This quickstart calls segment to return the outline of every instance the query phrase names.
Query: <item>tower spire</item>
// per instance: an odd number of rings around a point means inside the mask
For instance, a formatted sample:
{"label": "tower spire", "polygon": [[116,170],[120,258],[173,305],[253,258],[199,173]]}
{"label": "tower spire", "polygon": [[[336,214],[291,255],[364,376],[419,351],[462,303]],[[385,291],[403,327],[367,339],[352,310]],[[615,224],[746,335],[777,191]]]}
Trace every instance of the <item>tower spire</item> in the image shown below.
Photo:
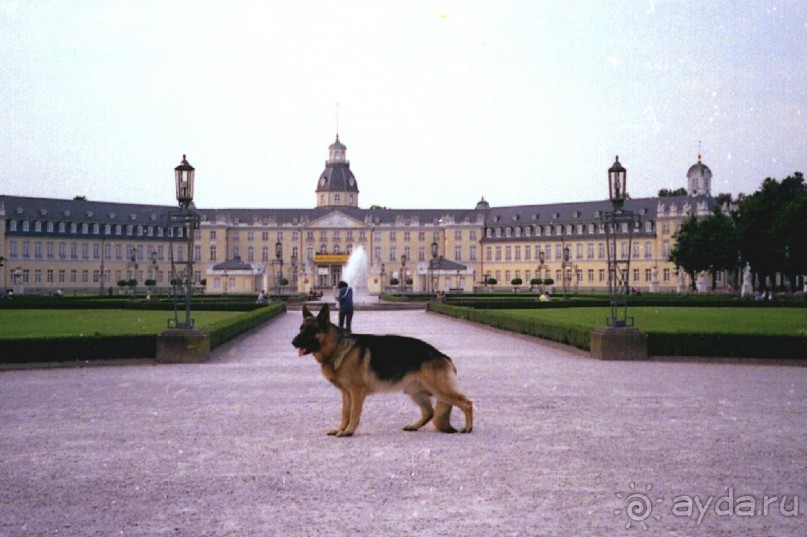
{"label": "tower spire", "polygon": [[339,138],[339,103],[337,100],[336,105],[336,139],[338,142]]}

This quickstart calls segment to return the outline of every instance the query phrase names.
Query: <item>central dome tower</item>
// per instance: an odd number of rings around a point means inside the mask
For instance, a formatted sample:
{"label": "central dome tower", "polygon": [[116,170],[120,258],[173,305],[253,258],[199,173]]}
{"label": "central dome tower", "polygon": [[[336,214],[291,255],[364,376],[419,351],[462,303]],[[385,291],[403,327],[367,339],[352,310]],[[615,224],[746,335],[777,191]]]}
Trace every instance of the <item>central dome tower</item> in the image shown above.
{"label": "central dome tower", "polygon": [[335,142],[329,146],[329,157],[325,164],[325,168],[319,177],[316,190],[317,198],[317,207],[358,207],[358,197],[359,191],[355,177],[350,169],[350,164],[346,157],[346,146],[340,141],[337,133]]}
{"label": "central dome tower", "polygon": [[698,154],[697,163],[691,166],[687,173],[688,185],[688,192],[690,196],[700,196],[702,195],[711,196],[711,185],[712,173],[708,166],[701,162],[701,155]]}

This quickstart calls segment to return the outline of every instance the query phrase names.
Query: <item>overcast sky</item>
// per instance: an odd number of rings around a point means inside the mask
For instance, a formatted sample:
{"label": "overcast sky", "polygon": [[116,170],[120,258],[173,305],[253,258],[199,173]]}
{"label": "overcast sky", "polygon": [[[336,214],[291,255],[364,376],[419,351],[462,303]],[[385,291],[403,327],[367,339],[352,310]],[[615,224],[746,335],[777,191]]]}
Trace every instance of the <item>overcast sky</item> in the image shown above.
{"label": "overcast sky", "polygon": [[604,199],[607,195],[606,172],[617,154],[628,171],[628,192],[634,197],[654,196],[660,188],[686,187],[686,173],[702,146],[703,161],[713,172],[713,192],[753,193],[766,176],[780,179],[807,168],[807,1],[494,1],[486,2],[414,1],[88,1],[0,0],[0,190],[2,194],[144,203],[174,204],[173,170],[185,153],[196,170],[197,207],[308,208],[316,204],[314,191],[337,127],[360,189],[360,207],[376,204],[396,208],[472,208],[482,195],[495,206]]}

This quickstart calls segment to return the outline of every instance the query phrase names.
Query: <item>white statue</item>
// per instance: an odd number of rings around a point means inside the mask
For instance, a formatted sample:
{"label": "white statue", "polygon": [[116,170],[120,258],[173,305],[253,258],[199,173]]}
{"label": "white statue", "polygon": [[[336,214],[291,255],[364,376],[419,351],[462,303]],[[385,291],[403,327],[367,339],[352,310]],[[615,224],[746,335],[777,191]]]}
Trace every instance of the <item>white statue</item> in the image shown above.
{"label": "white statue", "polygon": [[741,292],[741,297],[753,295],[753,287],[751,279],[751,273],[750,264],[746,263],[743,269],[742,277]]}
{"label": "white statue", "polygon": [[677,281],[676,290],[677,294],[682,294],[686,292],[685,283],[685,272],[680,266],[677,271]]}

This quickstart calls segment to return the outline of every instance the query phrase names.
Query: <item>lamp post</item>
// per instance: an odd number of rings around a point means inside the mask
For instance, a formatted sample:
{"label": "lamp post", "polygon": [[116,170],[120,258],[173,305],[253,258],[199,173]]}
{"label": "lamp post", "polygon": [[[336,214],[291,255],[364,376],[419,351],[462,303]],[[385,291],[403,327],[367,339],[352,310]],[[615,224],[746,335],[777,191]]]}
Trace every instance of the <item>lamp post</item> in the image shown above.
{"label": "lamp post", "polygon": [[381,274],[380,295],[384,293],[385,285],[386,287],[385,272],[385,263],[381,263]]}
{"label": "lamp post", "polygon": [[537,270],[538,274],[536,278],[540,280],[541,294],[545,293],[544,292],[544,280],[543,275],[545,263],[545,251],[541,250],[539,253],[539,266]]}
{"label": "lamp post", "polygon": [[[19,284],[19,280],[23,275],[23,271],[21,267],[17,267],[10,273],[13,277],[13,283],[12,288],[14,294],[17,294],[17,288]],[[19,294],[25,294],[21,288]]]}
{"label": "lamp post", "polygon": [[[620,327],[633,326],[633,318],[627,316],[627,304],[629,293],[630,263],[632,248],[632,236],[634,228],[639,222],[638,216],[632,212],[624,209],[624,204],[626,196],[626,170],[621,164],[617,155],[614,163],[608,171],[609,199],[614,210],[603,213],[602,221],[606,234],[606,242],[608,269],[608,282],[610,309],[610,315],[606,320],[609,327]],[[617,249],[617,239],[620,237],[627,240],[627,250],[622,256]]]}
{"label": "lamp post", "polygon": [[568,293],[569,277],[567,274],[568,266],[570,258],[570,249],[568,246],[564,246],[562,250],[562,275],[562,282],[564,294],[564,300],[568,300]]}
{"label": "lamp post", "polygon": [[[191,316],[191,304],[193,289],[193,257],[195,233],[199,226],[200,218],[193,203],[195,175],[195,169],[188,162],[184,154],[182,160],[175,170],[175,176],[176,198],[180,209],[168,212],[170,231],[171,282],[173,287],[174,305],[174,318],[168,321],[168,328],[194,329],[194,321]],[[180,322],[178,308],[178,290],[184,286],[185,312],[185,320]],[[186,255],[184,260],[174,258],[174,243],[178,240],[186,243]]]}
{"label": "lamp post", "polygon": [[277,277],[278,291],[279,295],[282,290],[283,268],[283,245],[279,240],[275,245],[275,251],[276,259],[279,265],[279,276]]}
{"label": "lamp post", "polygon": [[293,252],[297,250],[294,247],[292,255],[290,259],[292,272],[291,273],[292,277],[290,281],[291,281],[292,285],[292,292],[297,292],[297,270],[298,256]]}
{"label": "lamp post", "polygon": [[439,247],[436,241],[431,243],[431,247],[432,261],[429,266],[430,270],[431,293],[434,294],[436,291],[436,285],[434,279],[434,272],[436,268],[439,251]]}
{"label": "lamp post", "polygon": [[405,289],[405,271],[406,255],[402,255],[401,258],[401,263],[400,286],[400,292],[403,293]]}
{"label": "lamp post", "polygon": [[152,273],[150,278],[153,282],[152,287],[150,291],[153,293],[156,291],[157,275],[157,253],[155,249],[151,253],[152,270],[151,271]]}

